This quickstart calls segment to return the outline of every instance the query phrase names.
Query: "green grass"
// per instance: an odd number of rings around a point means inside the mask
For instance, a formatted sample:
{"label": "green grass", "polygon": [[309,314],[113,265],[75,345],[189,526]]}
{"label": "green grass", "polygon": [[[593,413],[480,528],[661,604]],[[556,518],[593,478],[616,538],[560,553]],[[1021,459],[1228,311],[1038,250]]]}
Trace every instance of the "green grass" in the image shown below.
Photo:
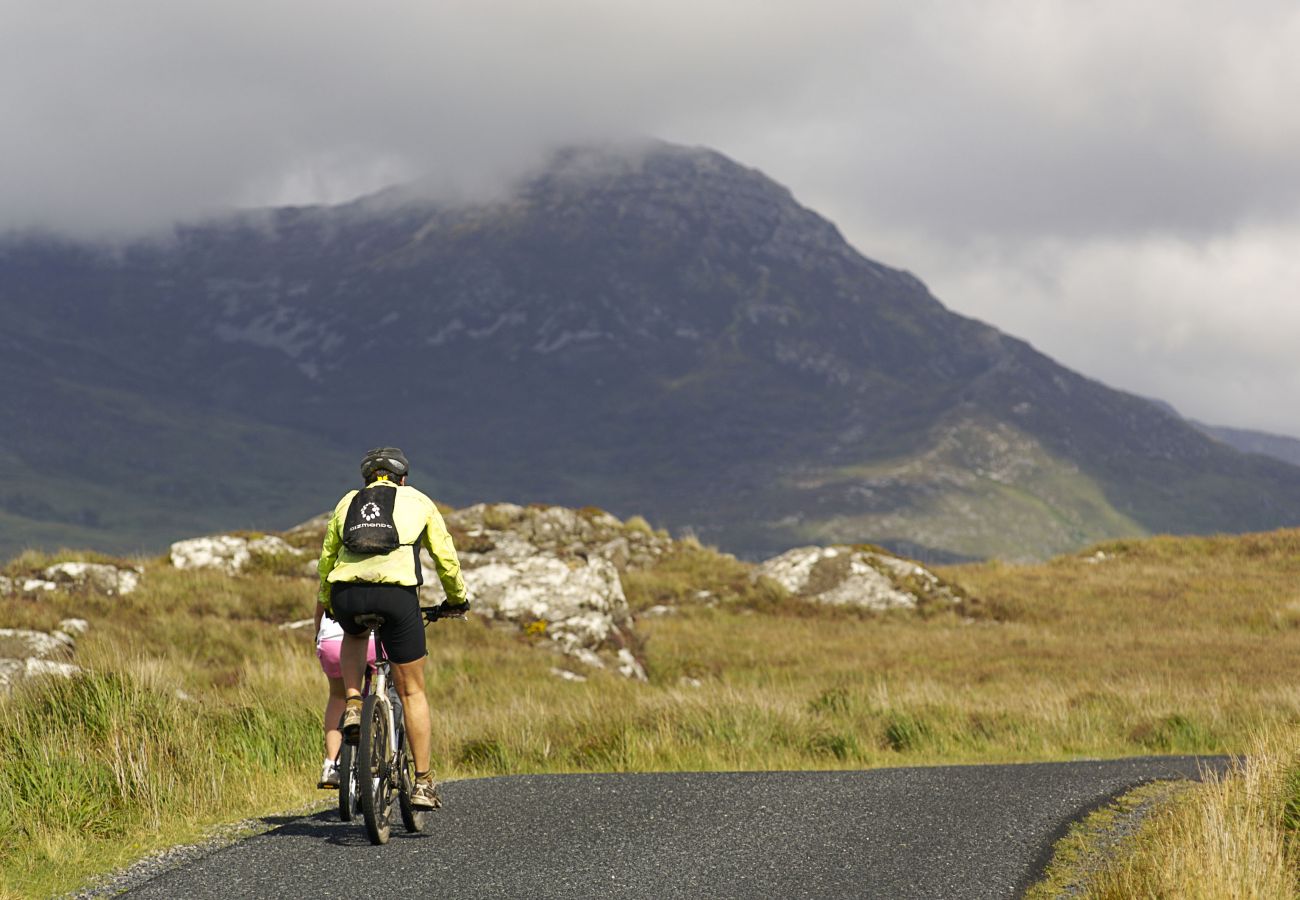
{"label": "green grass", "polygon": [[1143,785],[1127,792],[1070,827],[1066,835],[1054,846],[1052,859],[1043,878],[1025,893],[1026,900],[1048,900],[1065,896],[1081,896],[1103,880],[1106,872],[1132,863],[1134,835],[1146,818],[1169,807],[1181,793],[1192,788],[1188,781],[1162,781]]}
{"label": "green grass", "polygon": [[303,802],[304,750],[318,740],[320,726],[316,713],[293,697],[234,691],[222,701],[183,699],[174,691],[166,666],[144,659],[121,662],[117,671],[95,670],[74,679],[44,681],[0,704],[0,728],[18,737],[0,759],[0,840],[4,895],[47,896],[75,888],[89,873],[127,864],[146,851],[202,837],[206,824]]}
{"label": "green grass", "polygon": [[[1263,728],[1250,739],[1246,761],[1223,776],[1211,774],[1202,782],[1149,786],[1120,799],[1116,805],[1078,824],[1057,846],[1043,881],[1026,895],[1033,898],[1069,895],[1096,900],[1126,900],[1136,897],[1287,899],[1300,895],[1300,838],[1296,826],[1300,795],[1300,727]],[[1123,826],[1123,817],[1144,806],[1142,817]]]}
{"label": "green grass", "polygon": [[652,568],[625,572],[622,581],[629,604],[635,613],[657,605],[698,605],[710,602],[726,602],[729,606],[773,610],[780,608],[792,613],[809,612],[807,608],[795,604],[782,587],[769,579],[752,579],[752,566],[689,539],[675,543],[673,551]]}
{"label": "green grass", "polygon": [[[544,649],[545,641],[475,619],[430,628],[429,694],[434,712],[434,762],[442,777],[588,771],[838,769],[934,763],[1002,762],[1188,752],[1245,752],[1252,732],[1300,724],[1300,691],[1293,678],[1300,641],[1300,531],[1238,537],[1120,541],[1042,565],[980,564],[942,570],[974,598],[958,613],[872,615],[804,606],[771,583],[751,581],[748,565],[686,541],[649,571],[627,573],[625,588],[635,609],[671,604],[675,615],[641,618],[638,630],[649,683],[584,669]],[[76,655],[89,674],[70,682],[45,681],[0,702],[0,721],[14,734],[43,736],[0,758],[0,782],[15,787],[0,799],[0,882],[6,895],[41,896],[71,890],[91,875],[225,823],[301,807],[314,800],[325,689],[307,633],[282,631],[279,623],[311,616],[315,584],[285,564],[240,577],[171,569],[163,560],[137,560],[146,567],[143,589],[121,599],[59,591],[36,599],[0,598],[5,625],[48,629],[70,614],[92,621]],[[10,563],[9,574],[39,570],[57,556],[30,553]],[[589,676],[585,683],[564,682],[550,673],[559,664]]]}
{"label": "green grass", "polygon": [[891,509],[869,513],[853,511],[834,512],[799,524],[799,539],[812,543],[846,542],[845,535],[872,535],[884,542],[906,541],[975,558],[1000,558],[1015,561],[1039,560],[1108,538],[1144,536],[1148,530],[1113,506],[1100,486],[1075,466],[1057,458],[1033,438],[1002,423],[967,421],[948,432],[933,446],[898,460],[842,467],[805,482],[831,494],[843,494],[863,484],[891,484],[890,490],[915,494],[905,511]]}

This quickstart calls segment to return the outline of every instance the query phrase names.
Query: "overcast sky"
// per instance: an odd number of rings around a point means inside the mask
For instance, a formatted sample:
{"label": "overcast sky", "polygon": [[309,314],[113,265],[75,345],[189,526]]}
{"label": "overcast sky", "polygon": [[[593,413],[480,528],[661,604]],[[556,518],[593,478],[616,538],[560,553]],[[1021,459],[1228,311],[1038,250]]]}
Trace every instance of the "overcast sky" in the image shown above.
{"label": "overcast sky", "polygon": [[767,173],[828,218],[867,256],[916,273],[947,306],[1026,339],[1061,362],[1113,386],[1164,399],[1189,417],[1300,435],[1300,86],[1300,7],[1290,0],[842,0],[369,0],[227,0],[218,4],[164,0],[0,0],[0,228],[51,227],[87,234],[127,234],[237,206],[340,200],[421,174],[461,194],[492,188],[557,143],[638,135],[711,147]]}

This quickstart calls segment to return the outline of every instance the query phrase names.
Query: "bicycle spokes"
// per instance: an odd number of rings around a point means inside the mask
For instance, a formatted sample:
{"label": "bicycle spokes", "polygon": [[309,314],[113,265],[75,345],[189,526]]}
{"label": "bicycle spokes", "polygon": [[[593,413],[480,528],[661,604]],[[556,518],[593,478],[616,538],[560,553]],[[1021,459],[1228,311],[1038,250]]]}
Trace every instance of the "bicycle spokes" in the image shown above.
{"label": "bicycle spokes", "polygon": [[373,843],[386,843],[389,836],[390,807],[393,795],[390,774],[388,711],[379,697],[371,696],[365,702],[362,717],[362,736],[358,761],[361,777],[364,781],[361,799],[361,805],[368,832]]}

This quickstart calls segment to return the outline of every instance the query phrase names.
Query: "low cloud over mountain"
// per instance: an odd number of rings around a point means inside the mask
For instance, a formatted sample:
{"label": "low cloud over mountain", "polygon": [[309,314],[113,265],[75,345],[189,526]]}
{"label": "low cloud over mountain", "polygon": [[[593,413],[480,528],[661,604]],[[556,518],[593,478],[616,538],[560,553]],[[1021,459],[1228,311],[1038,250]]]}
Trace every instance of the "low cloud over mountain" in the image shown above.
{"label": "low cloud over mountain", "polygon": [[[0,254],[0,308],[11,323],[0,365],[15,390],[4,399],[5,452],[29,478],[0,500],[7,541],[144,544],[211,527],[288,525],[325,504],[352,475],[352,458],[375,443],[405,446],[424,485],[450,504],[500,500],[592,504],[696,532],[728,549],[757,556],[802,543],[875,542],[933,558],[972,556],[1034,557],[1115,535],[1256,529],[1294,523],[1300,504],[1300,469],[1229,449],[1163,408],[1080,376],[995,328],[949,312],[914,276],[860,256],[831,225],[765,176],[711,151],[658,145],[570,148],[509,196],[487,203],[442,206],[401,188],[336,207],[284,208],[179,230],[169,241],[138,243],[109,253],[58,240],[11,241]],[[59,472],[58,487],[39,487],[45,472]]]}

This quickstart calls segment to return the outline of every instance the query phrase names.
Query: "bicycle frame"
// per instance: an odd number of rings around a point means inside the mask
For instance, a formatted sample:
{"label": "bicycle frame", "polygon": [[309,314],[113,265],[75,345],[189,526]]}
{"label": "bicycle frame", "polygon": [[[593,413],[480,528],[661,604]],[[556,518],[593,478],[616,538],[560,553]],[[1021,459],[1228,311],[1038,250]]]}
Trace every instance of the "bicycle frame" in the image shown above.
{"label": "bicycle frame", "polygon": [[[371,613],[355,616],[355,621],[376,636],[376,659],[372,669],[365,674],[362,691],[363,702],[361,732],[352,760],[366,828],[373,843],[384,844],[389,838],[391,807],[400,806],[402,820],[408,831],[424,832],[428,809],[414,807],[409,798],[414,785],[415,768],[406,740],[403,704],[394,687],[390,659],[377,633],[384,620],[382,616]],[[426,624],[442,617],[434,608],[421,608]],[[386,738],[380,746],[376,729],[384,729]],[[343,780],[353,777],[351,773],[340,773]]]}
{"label": "bicycle frame", "polygon": [[[371,632],[376,638],[376,658],[373,668],[367,670],[362,692],[363,698],[373,693],[384,712],[387,721],[388,747],[388,763],[391,767],[396,758],[405,727],[403,706],[391,678],[391,665],[381,641],[378,639],[377,628],[372,628]],[[359,621],[365,617],[357,617]]]}

